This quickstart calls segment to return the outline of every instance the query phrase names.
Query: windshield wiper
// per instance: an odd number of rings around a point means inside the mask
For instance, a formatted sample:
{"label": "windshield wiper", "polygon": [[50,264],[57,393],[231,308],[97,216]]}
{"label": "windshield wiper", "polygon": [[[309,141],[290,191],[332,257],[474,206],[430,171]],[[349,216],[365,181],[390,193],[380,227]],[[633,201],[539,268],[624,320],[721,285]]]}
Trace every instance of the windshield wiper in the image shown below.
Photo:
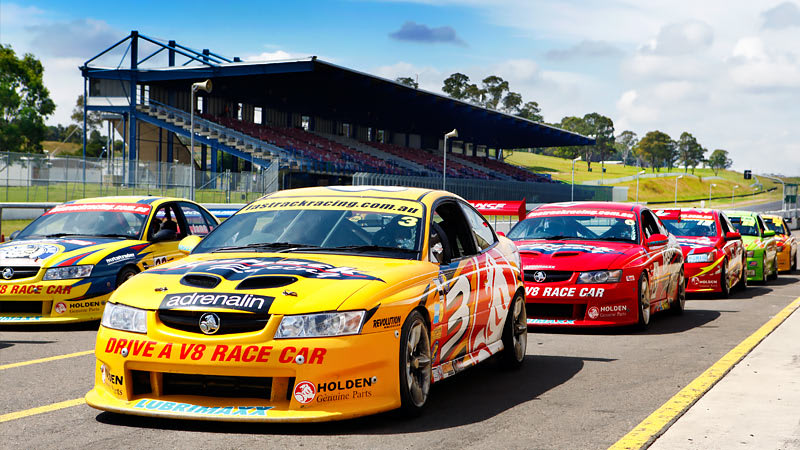
{"label": "windshield wiper", "polygon": [[53,233],[55,234],[39,235],[31,235],[34,236],[41,236],[45,238],[51,238],[74,237],[110,237],[131,238],[127,235],[115,234],[102,234],[80,233]]}
{"label": "windshield wiper", "polygon": [[320,247],[315,245],[284,242],[274,242],[270,243],[254,243],[238,246],[232,246],[222,247],[212,250],[212,252],[237,251],[240,250],[277,249],[276,252],[286,252],[298,249],[313,248],[318,248]]}
{"label": "windshield wiper", "polygon": [[544,237],[542,238],[538,238],[536,239],[549,240],[593,240],[590,238],[573,236],[557,235],[555,236]]}
{"label": "windshield wiper", "polygon": [[602,237],[598,239],[600,240],[609,241],[628,242],[630,243],[634,242],[633,239],[616,237]]}

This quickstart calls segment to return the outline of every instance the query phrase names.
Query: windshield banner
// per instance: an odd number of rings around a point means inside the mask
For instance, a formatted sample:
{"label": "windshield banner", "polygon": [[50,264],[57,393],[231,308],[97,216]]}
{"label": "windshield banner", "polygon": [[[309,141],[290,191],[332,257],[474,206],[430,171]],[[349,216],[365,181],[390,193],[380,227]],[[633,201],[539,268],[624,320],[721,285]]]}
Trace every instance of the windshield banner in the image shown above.
{"label": "windshield banner", "polygon": [[422,205],[414,201],[394,199],[355,197],[306,197],[301,199],[295,198],[268,198],[251,204],[242,209],[241,213],[276,210],[342,210],[398,214],[421,218],[423,211]]}
{"label": "windshield banner", "polygon": [[547,209],[543,210],[537,210],[533,211],[527,215],[527,218],[561,216],[583,216],[606,217],[625,219],[635,219],[635,214],[632,212],[608,210],[590,209]]}
{"label": "windshield banner", "polygon": [[87,203],[83,204],[66,204],[58,205],[46,212],[45,215],[61,213],[86,212],[126,212],[144,215],[150,214],[151,206],[141,204],[119,203]]}

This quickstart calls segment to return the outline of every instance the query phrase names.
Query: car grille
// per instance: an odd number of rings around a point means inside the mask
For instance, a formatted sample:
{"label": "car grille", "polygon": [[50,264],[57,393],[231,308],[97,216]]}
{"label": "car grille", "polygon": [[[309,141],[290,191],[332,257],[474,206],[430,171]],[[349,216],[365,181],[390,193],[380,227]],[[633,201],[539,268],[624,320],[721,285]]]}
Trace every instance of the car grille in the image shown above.
{"label": "car grille", "polygon": [[2,277],[0,281],[5,280],[13,280],[17,279],[28,278],[36,276],[41,267],[35,266],[0,266],[0,277],[6,269],[13,269],[13,275],[9,278]]}
{"label": "car grille", "polygon": [[269,400],[271,392],[272,378],[264,377],[222,376],[172,373],[163,373],[163,395],[197,395],[209,397],[240,398],[261,398]]}
{"label": "car grille", "polygon": [[571,271],[564,271],[546,270],[542,271],[534,270],[524,270],[524,280],[530,282],[537,282],[534,278],[535,272],[543,272],[547,277],[540,283],[548,283],[561,282],[569,280],[572,276],[573,272]]}
{"label": "car grille", "polygon": [[[266,325],[269,319],[269,314],[222,312],[214,312],[219,317],[220,329],[213,335],[219,335],[252,332],[263,329]],[[198,333],[203,334],[199,326],[200,317],[208,311],[189,311],[167,310],[158,310],[158,316],[159,320],[168,327],[192,333]]]}
{"label": "car grille", "polygon": [[[0,313],[27,313],[42,314],[44,313],[43,306],[44,306],[42,301],[0,301]],[[46,302],[49,304],[52,302]]]}

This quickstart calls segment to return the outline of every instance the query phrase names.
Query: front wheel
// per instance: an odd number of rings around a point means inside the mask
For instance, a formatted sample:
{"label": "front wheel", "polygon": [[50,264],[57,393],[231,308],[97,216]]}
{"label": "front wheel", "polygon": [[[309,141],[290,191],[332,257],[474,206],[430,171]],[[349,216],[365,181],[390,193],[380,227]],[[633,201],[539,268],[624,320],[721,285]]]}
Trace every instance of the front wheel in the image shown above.
{"label": "front wheel", "polygon": [[650,293],[648,280],[646,275],[644,273],[640,276],[638,294],[638,319],[637,328],[641,330],[647,329],[650,321]]}
{"label": "front wheel", "polygon": [[[686,282],[683,269],[681,269],[678,280],[679,281],[675,299],[670,307],[674,315],[682,315],[685,310],[686,296]],[[723,276],[724,274],[724,268],[723,270]]]}
{"label": "front wheel", "polygon": [[778,263],[777,254],[773,261],[773,266],[772,264],[773,269],[771,273],[768,278],[770,280],[777,280],[778,278]]}
{"label": "front wheel", "polygon": [[766,258],[765,254],[762,258],[761,270],[762,272],[761,283],[766,285],[768,278],[766,264]]}
{"label": "front wheel", "polygon": [[426,404],[431,384],[431,348],[427,323],[419,311],[413,310],[403,325],[400,338],[399,361],[400,379],[401,411],[403,415],[410,417],[420,416]]}
{"label": "front wheel", "polygon": [[721,270],[720,280],[719,280],[721,292],[721,298],[728,298],[730,294],[730,285],[728,281],[728,276],[726,268],[727,264],[727,260],[723,260]]}
{"label": "front wheel", "polygon": [[130,266],[125,267],[118,273],[116,281],[116,287],[118,287],[126,281],[131,278],[138,273],[138,270]]}
{"label": "front wheel", "polygon": [[502,362],[505,367],[515,369],[521,367],[526,354],[527,344],[527,320],[524,295],[517,292],[508,311],[502,337],[504,348],[501,354],[501,358]]}
{"label": "front wheel", "polygon": [[735,286],[737,290],[745,290],[747,287],[747,263],[746,258],[743,258],[741,265],[740,272],[740,276],[736,286]]}

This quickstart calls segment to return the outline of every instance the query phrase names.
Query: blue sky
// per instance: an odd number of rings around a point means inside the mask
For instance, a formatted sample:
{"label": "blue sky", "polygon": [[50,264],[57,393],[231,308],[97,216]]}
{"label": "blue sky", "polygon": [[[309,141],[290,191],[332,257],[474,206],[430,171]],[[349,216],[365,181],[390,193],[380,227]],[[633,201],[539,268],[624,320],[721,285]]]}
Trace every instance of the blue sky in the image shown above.
{"label": "blue sky", "polygon": [[227,2],[185,1],[1,1],[0,6],[0,41],[22,52],[32,52],[45,64],[45,82],[59,107],[48,123],[66,123],[76,97],[83,91],[77,66],[134,29],[154,38],[173,39],[188,46],[246,59],[270,59],[316,55],[325,60],[384,77],[418,76],[422,87],[439,93],[444,78],[456,71],[467,74],[475,82],[492,73],[503,77],[525,99],[539,102],[546,120],[553,123],[565,116],[597,112],[613,118],[617,133],[629,129],[642,136],[649,130],[662,130],[677,139],[682,131],[691,131],[708,150],[723,148],[730,152],[736,168],[800,175],[800,145],[794,137],[800,102],[800,49],[795,44],[800,36],[800,5],[794,1],[694,0],[579,0],[554,2],[545,0],[383,0]]}

